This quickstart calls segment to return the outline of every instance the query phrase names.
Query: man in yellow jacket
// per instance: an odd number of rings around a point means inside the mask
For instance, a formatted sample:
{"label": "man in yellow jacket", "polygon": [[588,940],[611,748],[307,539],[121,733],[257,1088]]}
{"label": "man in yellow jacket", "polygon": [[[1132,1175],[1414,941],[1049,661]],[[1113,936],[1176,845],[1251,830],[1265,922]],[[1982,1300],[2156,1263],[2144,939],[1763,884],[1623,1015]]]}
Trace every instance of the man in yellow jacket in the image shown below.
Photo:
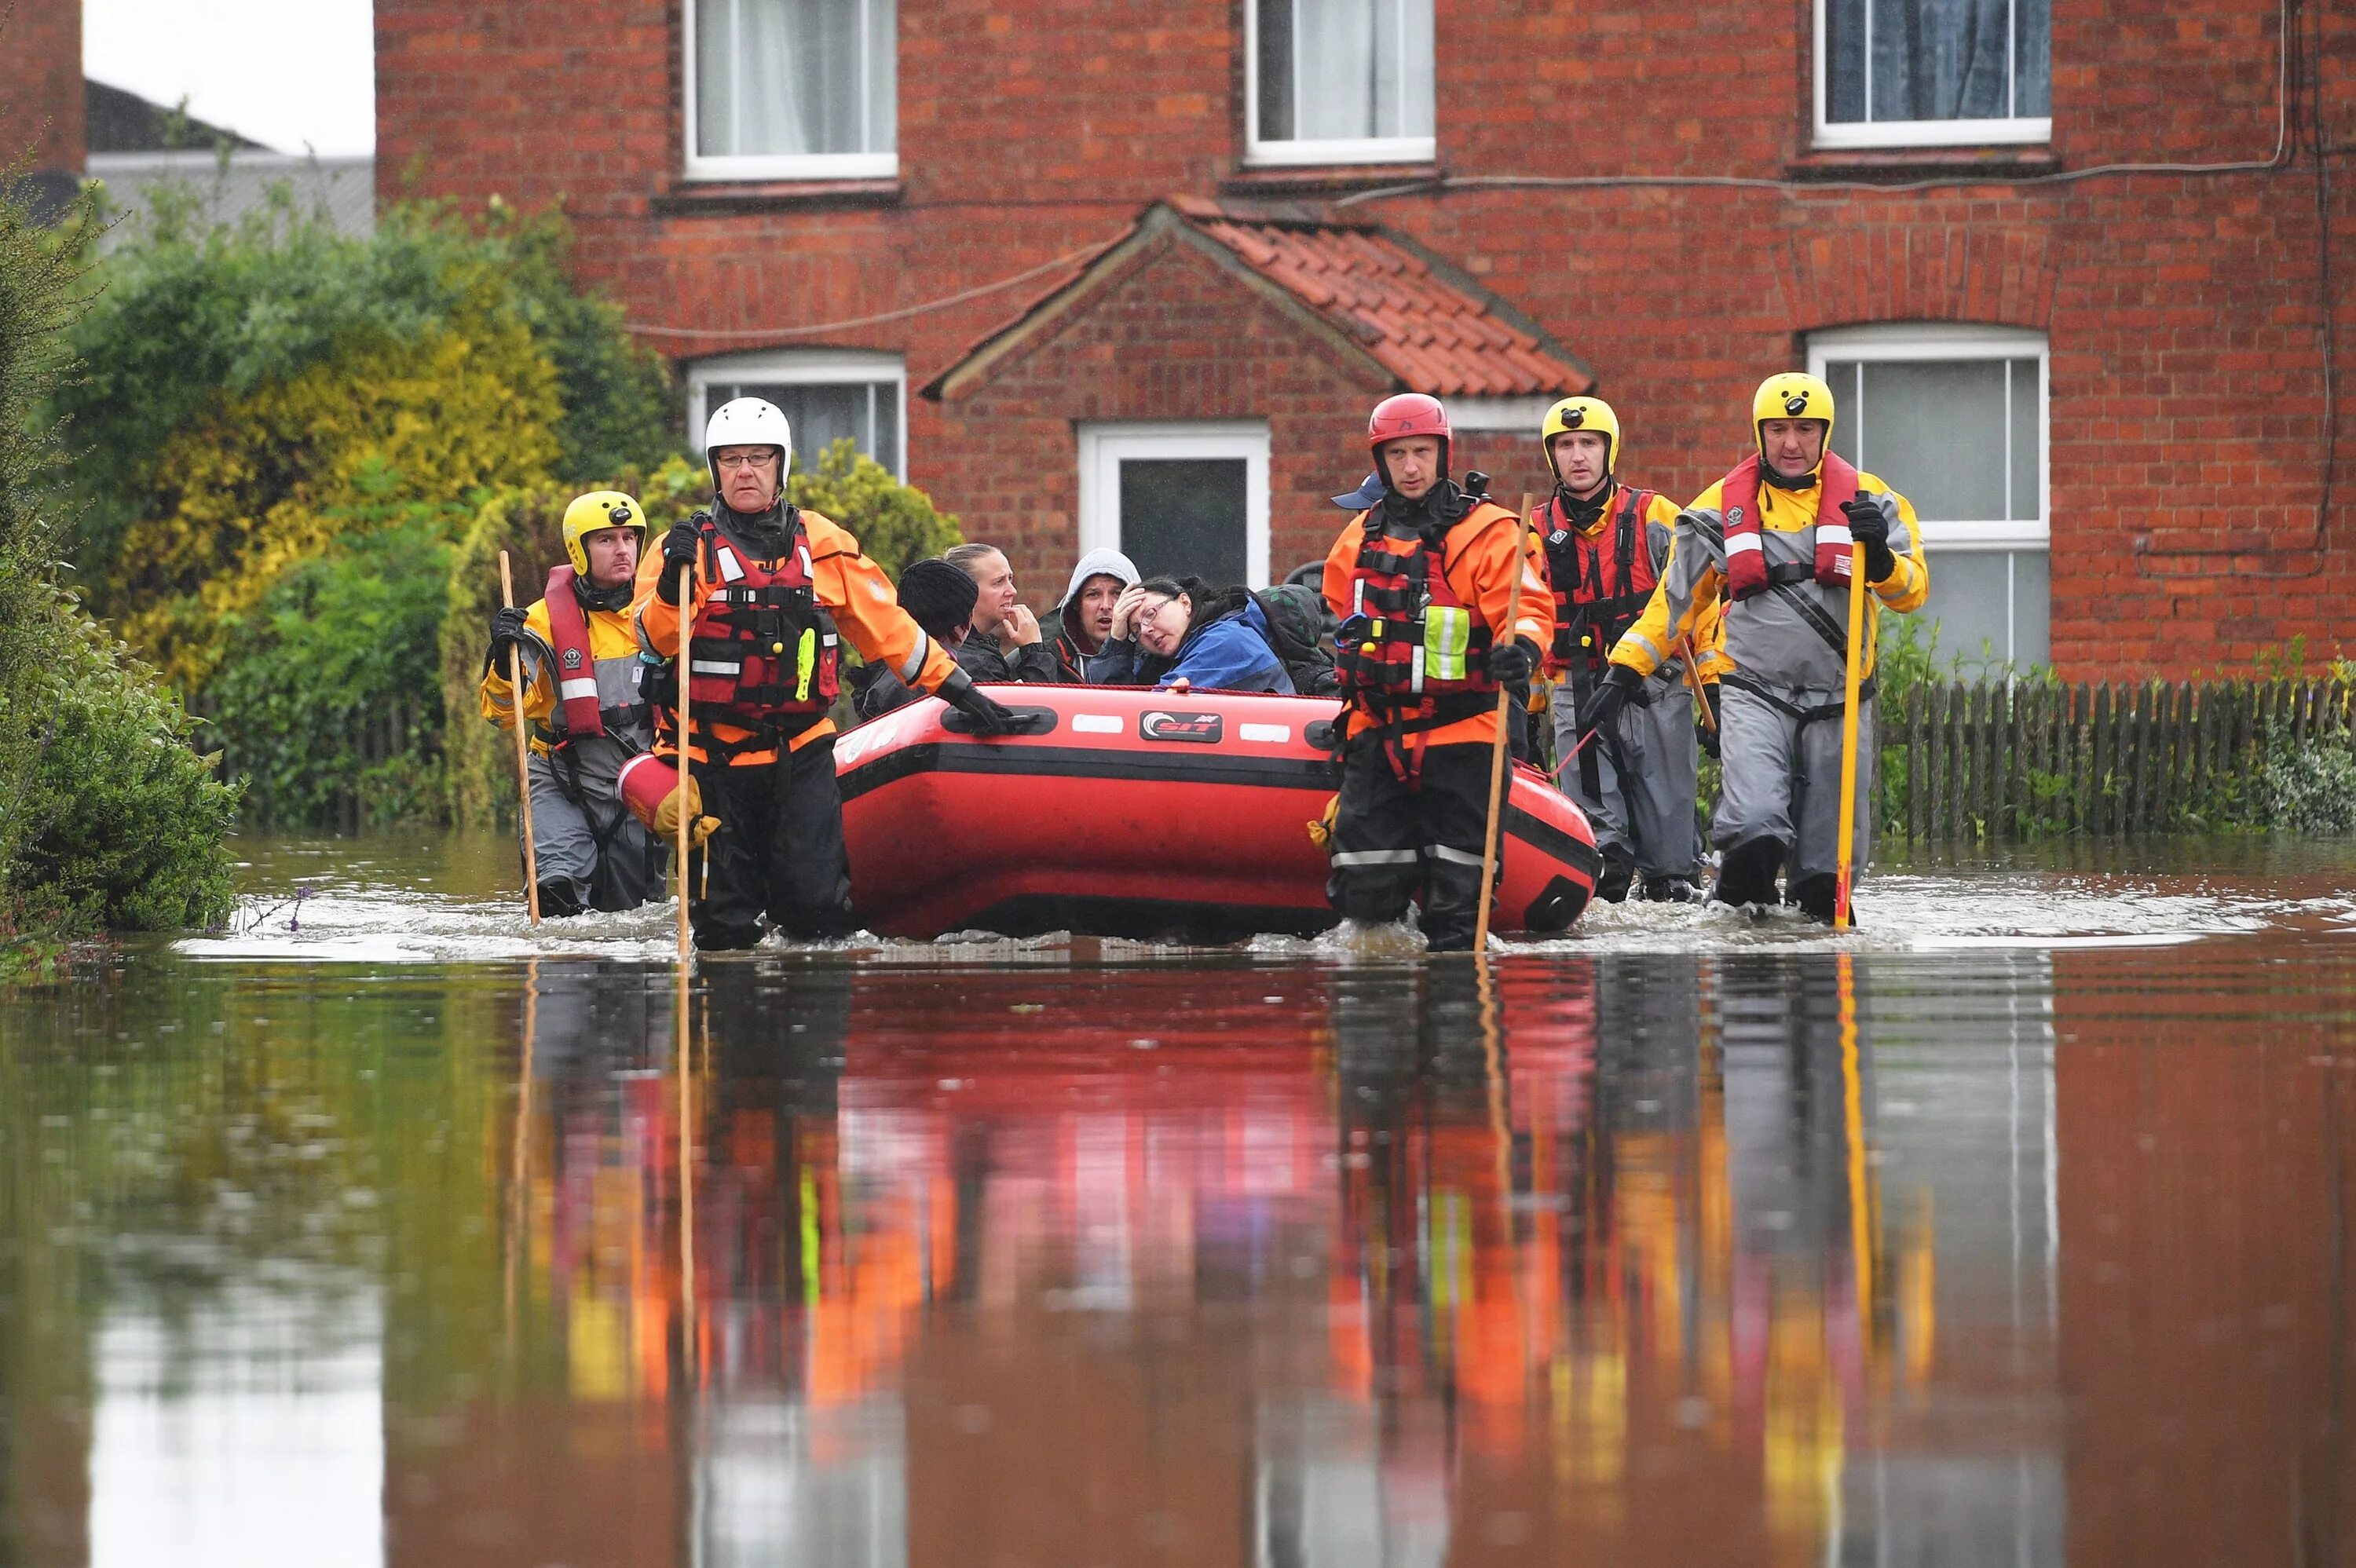
{"label": "man in yellow jacket", "polygon": [[[642,649],[665,667],[656,689],[656,755],[674,761],[683,747],[704,808],[722,823],[706,846],[704,873],[691,907],[696,945],[713,950],[749,947],[763,936],[762,920],[796,939],[832,937],[855,930],[829,710],[841,687],[839,637],[920,692],[942,697],[965,712],[977,733],[1002,733],[1013,721],[1010,712],[978,689],[945,649],[900,606],[892,582],[843,528],[785,501],[792,432],[783,412],[761,399],[742,398],[724,404],[708,421],[704,447],[715,486],[713,506],[674,526],[642,571],[637,633]],[[690,734],[676,734],[676,683],[682,665],[690,686]],[[687,603],[679,594],[682,568],[691,573]]]}
{"label": "man in yellow jacket", "polygon": [[1678,508],[1673,500],[1621,478],[1622,427],[1615,410],[1601,399],[1579,395],[1550,407],[1539,433],[1555,489],[1532,516],[1532,529],[1552,592],[1555,627],[1546,669],[1557,678],[1549,699],[1558,785],[1589,817],[1602,860],[1594,896],[1615,903],[1626,899],[1639,869],[1646,900],[1685,902],[1699,898],[1700,848],[1696,816],[1697,751],[1694,688],[1717,672],[1703,663],[1716,654],[1717,617],[1708,617],[1690,645],[1678,642],[1620,713],[1615,725],[1581,748],[1577,741],[1616,642],[1647,608],[1669,558]]}
{"label": "man in yellow jacket", "polygon": [[628,909],[660,897],[668,840],[658,841],[625,806],[618,782],[621,768],[652,742],[650,710],[639,686],[645,670],[629,612],[647,524],[637,500],[617,491],[582,495],[568,507],[562,526],[568,562],[551,571],[544,596],[526,608],[504,607],[496,613],[478,699],[484,718],[505,729],[517,723],[515,693],[509,678],[510,648],[519,655],[524,684],[522,716],[530,728],[530,790],[540,909],[550,917]]}
{"label": "man in yellow jacket", "polygon": [[[1723,603],[1723,653],[1733,667],[1720,676],[1721,794],[1711,833],[1722,857],[1715,899],[1738,907],[1773,904],[1788,860],[1783,900],[1827,923],[1834,906],[1851,543],[1861,556],[1872,603],[1903,613],[1922,606],[1930,584],[1912,506],[1878,476],[1858,472],[1829,449],[1836,411],[1830,389],[1815,376],[1785,372],[1767,378],[1753,398],[1754,453],[1677,515],[1670,560],[1646,613],[1618,642],[1588,727],[1610,723],[1644,679]],[[1877,635],[1870,621],[1863,630],[1855,861],[1861,869],[1870,848],[1875,747],[1870,698]]]}

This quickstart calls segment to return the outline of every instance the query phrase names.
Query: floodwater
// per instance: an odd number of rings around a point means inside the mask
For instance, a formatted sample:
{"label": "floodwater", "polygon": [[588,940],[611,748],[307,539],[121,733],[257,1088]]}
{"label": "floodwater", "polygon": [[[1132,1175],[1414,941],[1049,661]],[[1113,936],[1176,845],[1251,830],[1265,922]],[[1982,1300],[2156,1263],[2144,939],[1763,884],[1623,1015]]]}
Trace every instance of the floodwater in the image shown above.
{"label": "floodwater", "polygon": [[499,887],[510,851],[486,838],[250,845],[252,898],[229,933],[131,947],[104,974],[0,1000],[0,1564],[936,1565],[1943,1564],[2343,1564],[2356,1561],[2350,1213],[2356,1176],[2356,850],[2244,842],[1893,867],[1866,888],[1856,936],[1685,909],[1602,910],[1572,938],[1514,950],[1491,967],[1333,941],[1185,951],[1050,939],[781,948],[701,963],[680,1014],[665,911],[530,932]]}

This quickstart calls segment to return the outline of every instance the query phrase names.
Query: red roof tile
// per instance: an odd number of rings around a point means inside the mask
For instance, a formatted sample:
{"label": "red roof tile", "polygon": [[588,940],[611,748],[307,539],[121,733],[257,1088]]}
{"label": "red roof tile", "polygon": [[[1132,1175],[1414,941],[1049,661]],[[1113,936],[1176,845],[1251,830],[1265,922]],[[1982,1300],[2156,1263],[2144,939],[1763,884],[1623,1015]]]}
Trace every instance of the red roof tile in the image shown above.
{"label": "red roof tile", "polygon": [[1198,197],[1173,197],[1169,205],[1190,224],[1349,335],[1411,389],[1438,395],[1520,396],[1584,392],[1593,378],[1512,316],[1496,297],[1476,283],[1440,276],[1425,258],[1368,222],[1334,219],[1298,204],[1265,207],[1226,205]]}

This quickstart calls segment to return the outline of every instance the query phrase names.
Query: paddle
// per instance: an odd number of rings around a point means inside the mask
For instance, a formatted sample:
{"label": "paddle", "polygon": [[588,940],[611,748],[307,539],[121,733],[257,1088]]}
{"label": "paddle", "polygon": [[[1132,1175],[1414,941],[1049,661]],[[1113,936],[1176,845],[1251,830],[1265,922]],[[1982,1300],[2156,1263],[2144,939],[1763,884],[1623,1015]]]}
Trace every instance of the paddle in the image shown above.
{"label": "paddle", "polygon": [[[1496,732],[1494,743],[1480,891],[1473,952],[1477,955],[1485,955],[1502,833],[1500,814],[1507,769],[1510,706],[1513,695],[1510,686],[1501,686],[1496,709]],[[1530,497],[1525,494],[1517,520],[1515,542],[1511,559],[1512,582],[1511,612],[1504,631],[1508,641],[1515,635],[1518,624],[1529,525]]]}
{"label": "paddle", "polygon": [[1837,864],[1833,924],[1837,930],[1851,926],[1850,897],[1853,871],[1862,653],[1866,609],[1865,558],[1862,544],[1851,543],[1838,827],[1837,841]]}
{"label": "paddle", "polygon": [[[682,796],[677,822],[674,850],[679,880],[678,953],[682,966],[691,961],[690,911],[689,833],[691,812],[685,792],[692,777],[689,751],[690,688],[691,685],[690,625],[694,614],[691,598],[693,568],[691,563],[680,567],[678,599],[680,610],[677,720],[679,777]],[[684,1029],[682,1020],[682,1046],[684,1050]]]}
{"label": "paddle", "polygon": [[[520,803],[521,831],[530,923],[536,927],[541,920],[538,893],[529,773],[529,747],[523,707],[523,690],[519,645],[509,644],[509,667]],[[511,609],[514,605],[509,552],[500,550],[498,560],[503,606]]]}

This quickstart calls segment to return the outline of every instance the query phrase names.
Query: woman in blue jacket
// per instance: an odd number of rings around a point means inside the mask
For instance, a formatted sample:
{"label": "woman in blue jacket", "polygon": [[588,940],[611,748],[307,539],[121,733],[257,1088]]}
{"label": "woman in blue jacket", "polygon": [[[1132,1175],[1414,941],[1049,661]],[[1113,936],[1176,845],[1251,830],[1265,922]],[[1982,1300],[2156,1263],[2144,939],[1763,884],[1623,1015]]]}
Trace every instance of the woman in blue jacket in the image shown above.
{"label": "woman in blue jacket", "polygon": [[1115,608],[1113,626],[1101,651],[1087,661],[1087,680],[1092,684],[1143,686],[1173,691],[1216,690],[1291,693],[1296,689],[1271,640],[1270,629],[1259,604],[1247,588],[1210,591],[1197,580],[1181,580],[1151,578],[1126,591]]}

